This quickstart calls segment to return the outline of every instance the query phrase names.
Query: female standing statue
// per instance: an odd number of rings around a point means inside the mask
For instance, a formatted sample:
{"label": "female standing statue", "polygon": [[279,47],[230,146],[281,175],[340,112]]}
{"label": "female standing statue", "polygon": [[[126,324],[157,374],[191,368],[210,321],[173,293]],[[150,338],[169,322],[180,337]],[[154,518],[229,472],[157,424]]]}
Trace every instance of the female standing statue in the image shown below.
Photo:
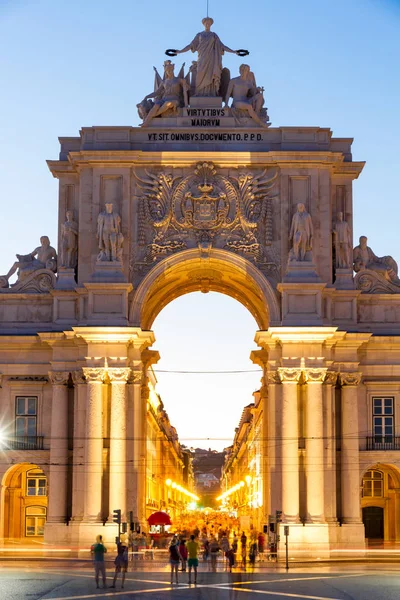
{"label": "female standing statue", "polygon": [[207,17],[202,20],[205,31],[197,34],[190,44],[179,50],[167,50],[168,55],[172,56],[189,51],[198,52],[195,96],[217,96],[219,93],[221,79],[222,65],[222,55],[226,52],[234,53],[242,57],[249,52],[242,50],[233,50],[223,44],[217,34],[209,30],[214,22],[212,18]]}

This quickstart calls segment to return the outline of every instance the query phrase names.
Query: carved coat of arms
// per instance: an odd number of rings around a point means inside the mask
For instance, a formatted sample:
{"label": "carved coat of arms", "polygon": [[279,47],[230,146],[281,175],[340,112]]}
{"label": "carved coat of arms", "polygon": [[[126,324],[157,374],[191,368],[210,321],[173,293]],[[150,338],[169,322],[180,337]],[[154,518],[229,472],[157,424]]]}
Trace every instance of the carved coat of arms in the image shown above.
{"label": "carved coat of arms", "polygon": [[257,175],[251,172],[238,170],[237,175],[229,177],[220,173],[212,162],[204,162],[196,165],[191,174],[185,177],[172,175],[174,171],[154,173],[146,170],[144,175],[134,174],[142,194],[139,199],[139,247],[144,248],[135,263],[144,268],[170,253],[205,244],[227,249],[245,256],[260,264],[274,264],[277,269],[277,260],[272,249],[272,199],[277,196],[276,188],[278,179],[278,171],[266,169]]}

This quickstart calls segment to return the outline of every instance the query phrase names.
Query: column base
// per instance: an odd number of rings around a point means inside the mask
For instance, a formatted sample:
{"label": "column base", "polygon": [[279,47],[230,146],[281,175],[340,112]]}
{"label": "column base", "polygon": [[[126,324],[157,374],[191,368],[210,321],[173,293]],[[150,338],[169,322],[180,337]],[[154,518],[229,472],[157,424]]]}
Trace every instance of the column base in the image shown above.
{"label": "column base", "polygon": [[[289,524],[289,534],[288,538],[289,554],[289,559],[296,559],[307,558],[322,559],[337,558],[341,556],[354,556],[360,557],[364,555],[365,551],[365,541],[364,528],[363,524],[353,525],[344,525],[340,526],[339,523],[306,523],[305,525],[301,524]],[[279,528],[280,542],[278,552],[278,557],[281,561],[285,559],[285,539],[283,525],[282,523]]]}

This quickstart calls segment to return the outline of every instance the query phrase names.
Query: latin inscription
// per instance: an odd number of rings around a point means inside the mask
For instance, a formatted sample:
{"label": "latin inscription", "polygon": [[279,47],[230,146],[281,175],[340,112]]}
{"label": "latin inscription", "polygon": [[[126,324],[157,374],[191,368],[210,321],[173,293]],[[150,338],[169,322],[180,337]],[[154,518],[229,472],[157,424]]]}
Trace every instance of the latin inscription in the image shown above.
{"label": "latin inscription", "polygon": [[184,142],[197,142],[201,141],[220,142],[233,142],[237,141],[242,142],[260,142],[264,140],[262,134],[256,133],[222,133],[217,132],[187,133],[181,132],[183,133],[148,133],[148,142],[158,142],[156,141],[167,142],[177,141]]}

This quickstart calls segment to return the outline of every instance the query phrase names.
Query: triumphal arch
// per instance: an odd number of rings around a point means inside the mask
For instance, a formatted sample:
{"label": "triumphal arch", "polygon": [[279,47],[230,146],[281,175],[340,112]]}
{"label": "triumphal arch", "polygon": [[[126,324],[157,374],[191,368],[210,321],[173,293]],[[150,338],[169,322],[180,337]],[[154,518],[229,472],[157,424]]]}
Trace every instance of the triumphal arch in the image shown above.
{"label": "triumphal arch", "polygon": [[[258,324],[252,358],[264,370],[261,385],[262,421],[260,524],[277,510],[282,510],[283,522],[290,525],[291,548],[327,556],[340,549],[364,548],[365,532],[362,516],[373,506],[381,511],[383,539],[400,539],[398,484],[400,464],[397,432],[400,413],[400,283],[394,258],[376,256],[363,237],[353,251],[353,183],[365,165],[352,157],[352,138],[336,138],[328,127],[271,127],[263,91],[249,65],[242,62],[247,50],[230,50],[211,29],[212,20],[204,19],[202,31],[182,50],[169,49],[156,70],[154,90],[136,101],[142,126],[84,126],[76,137],[61,137],[59,159],[47,161],[51,174],[59,180],[58,251],[44,235],[34,252],[20,256],[0,281],[0,336],[1,408],[4,422],[0,534],[4,537],[43,534],[46,542],[88,543],[103,525],[113,540],[112,510],[133,511],[134,522],[145,524],[149,509],[160,508],[147,490],[146,421],[149,405],[149,371],[158,359],[152,325],[158,312],[176,297],[194,291],[215,291],[230,295],[248,308]],[[177,55],[192,50],[195,60],[188,71],[172,62]],[[222,65],[224,52],[237,54],[237,73],[231,73]],[[28,473],[28,495],[41,497],[33,505],[24,501],[24,474]],[[382,486],[363,485],[374,473],[382,474]],[[34,529],[45,504],[46,524]],[[47,480],[47,505],[37,490],[44,489]]]}

